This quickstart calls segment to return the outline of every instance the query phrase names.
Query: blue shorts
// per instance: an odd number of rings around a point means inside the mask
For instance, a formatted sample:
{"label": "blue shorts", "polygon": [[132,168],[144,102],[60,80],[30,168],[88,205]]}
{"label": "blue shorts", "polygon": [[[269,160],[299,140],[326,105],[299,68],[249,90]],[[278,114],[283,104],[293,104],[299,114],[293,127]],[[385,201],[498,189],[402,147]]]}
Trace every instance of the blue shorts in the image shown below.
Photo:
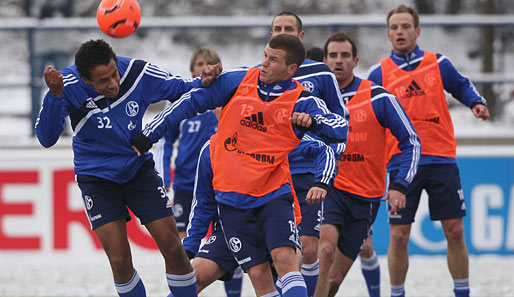
{"label": "blue shorts", "polygon": [[[457,218],[462,217],[466,215],[466,208],[460,180],[459,170],[456,164],[434,164],[430,165],[424,165],[420,166],[414,179],[408,188],[406,195],[406,208],[402,210],[396,215],[389,215],[389,224],[410,224],[414,222],[415,215],[420,201],[421,193],[424,188],[428,194],[429,211],[431,220],[439,220]],[[391,171],[389,179],[393,180],[398,171]]]}
{"label": "blue shorts", "polygon": [[208,239],[200,248],[196,256],[197,257],[208,259],[214,262],[220,266],[227,273],[221,277],[220,280],[225,281],[231,280],[234,274],[235,269],[239,266],[236,260],[232,255],[226,243],[223,231],[220,229],[214,231]]}
{"label": "blue shorts", "polygon": [[298,226],[298,231],[300,236],[314,236],[319,238],[319,234],[321,226],[321,203],[315,204],[309,204],[306,200],[306,196],[309,190],[314,183],[315,179],[314,175],[309,173],[301,174],[292,175],[293,184],[300,206],[302,217],[301,223]]}
{"label": "blue shorts", "polygon": [[78,185],[81,190],[84,204],[86,211],[92,230],[105,224],[117,220],[122,219],[131,220],[127,207],[140,219],[141,225],[158,219],[172,215],[171,204],[165,192],[162,180],[154,168],[154,164],[153,160],[148,160],[141,167],[136,174],[129,182],[122,184],[117,183],[104,179],[88,175],[76,175]]}
{"label": "blue shorts", "polygon": [[289,246],[294,249],[296,249],[298,242],[297,232],[293,210],[293,197],[290,193],[281,197],[275,199],[262,206],[251,209],[239,209],[223,204],[218,204],[219,213],[220,219],[227,244],[233,256],[241,267],[245,270],[269,260],[269,253],[274,249],[278,247]]}
{"label": "blue shorts", "polygon": [[380,200],[374,201],[369,201],[358,198],[359,196],[354,195],[336,188],[332,187],[326,198],[323,202],[322,213],[322,225],[329,224],[336,226],[339,232],[339,236],[337,245],[342,254],[355,261],[362,248],[362,246],[370,234],[372,225],[377,215],[380,204]]}
{"label": "blue shorts", "polygon": [[193,193],[186,191],[175,191],[173,201],[173,211],[177,227],[179,232],[186,232],[187,226],[189,222],[189,215],[191,210],[191,206],[193,197]]}

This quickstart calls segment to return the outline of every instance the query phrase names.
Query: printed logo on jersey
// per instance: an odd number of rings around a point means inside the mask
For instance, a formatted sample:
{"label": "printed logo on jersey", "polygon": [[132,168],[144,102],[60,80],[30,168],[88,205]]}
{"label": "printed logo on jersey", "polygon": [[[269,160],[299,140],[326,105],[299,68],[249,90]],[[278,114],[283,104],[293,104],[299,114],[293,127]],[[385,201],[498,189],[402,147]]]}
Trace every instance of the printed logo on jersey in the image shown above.
{"label": "printed logo on jersey", "polygon": [[86,108],[90,109],[94,109],[98,108],[98,107],[95,102],[91,99],[91,101],[90,99],[86,105]]}
{"label": "printed logo on jersey", "polygon": [[242,154],[248,156],[249,156],[259,162],[274,164],[275,157],[267,154],[255,153],[248,153],[240,150],[236,148],[237,140],[237,133],[238,132],[234,133],[233,137],[228,137],[224,142],[224,147],[227,151],[231,152],[235,152],[235,150],[238,154]]}
{"label": "printed logo on jersey", "polygon": [[274,113],[274,118],[277,123],[283,123],[289,120],[290,116],[288,113],[287,109],[283,108],[278,108]]}
{"label": "printed logo on jersey", "polygon": [[[348,131],[353,133],[348,133],[348,141],[355,142],[362,142],[367,141],[367,132],[353,132],[353,127],[350,123],[349,129],[350,130]],[[353,121],[353,116],[352,119]]]}
{"label": "printed logo on jersey", "polygon": [[86,195],[84,198],[85,203],[86,207],[87,210],[91,210],[91,209],[93,206],[93,202],[92,198]]}
{"label": "printed logo on jersey", "polygon": [[367,118],[367,114],[363,109],[359,109],[352,113],[352,117],[351,119],[356,121],[357,122],[362,122],[366,120]]}
{"label": "printed logo on jersey", "polygon": [[134,130],[136,127],[136,126],[130,119],[130,121],[127,127],[129,131],[130,130]]}
{"label": "printed logo on jersey", "polygon": [[266,132],[267,128],[262,125],[264,125],[263,116],[263,112],[259,112],[257,113],[251,114],[250,116],[244,117],[244,118],[240,120],[240,125],[251,128],[258,131]]}
{"label": "printed logo on jersey", "polygon": [[206,244],[211,244],[216,241],[216,237],[217,236],[213,235],[209,237],[205,243]]}
{"label": "printed logo on jersey", "polygon": [[428,118],[424,119],[424,121],[429,122],[436,123],[434,124],[439,124],[440,120],[440,117],[430,117],[432,118]]}
{"label": "printed logo on jersey", "polygon": [[424,77],[424,81],[426,84],[426,85],[430,87],[435,85],[436,84],[438,79],[437,78],[433,73],[429,73]]}
{"label": "printed logo on jersey", "polygon": [[183,212],[183,206],[180,204],[174,204],[172,209],[175,217],[179,217],[182,216]]}
{"label": "printed logo on jersey", "polygon": [[343,154],[341,157],[341,161],[362,162],[366,161],[365,160],[365,158],[363,154],[358,153],[354,153],[352,154]]}
{"label": "printed logo on jersey", "polygon": [[229,247],[232,251],[236,253],[240,251],[241,250],[242,244],[240,240],[237,237],[233,237],[229,239]]}
{"label": "printed logo on jersey", "polygon": [[313,92],[314,90],[314,84],[310,81],[306,80],[308,81],[304,81],[300,83],[310,92]]}
{"label": "printed logo on jersey", "polygon": [[126,112],[128,116],[133,117],[137,115],[139,111],[139,106],[137,102],[133,101],[128,101],[126,105]]}
{"label": "printed logo on jersey", "polygon": [[237,143],[237,132],[231,137],[227,138],[224,142],[224,146],[227,151],[231,152],[236,150],[237,148],[235,147]]}
{"label": "printed logo on jersey", "polygon": [[425,95],[425,91],[420,88],[420,87],[414,79],[407,87],[405,90],[405,94],[401,97],[404,98],[410,98],[416,96],[423,96]]}

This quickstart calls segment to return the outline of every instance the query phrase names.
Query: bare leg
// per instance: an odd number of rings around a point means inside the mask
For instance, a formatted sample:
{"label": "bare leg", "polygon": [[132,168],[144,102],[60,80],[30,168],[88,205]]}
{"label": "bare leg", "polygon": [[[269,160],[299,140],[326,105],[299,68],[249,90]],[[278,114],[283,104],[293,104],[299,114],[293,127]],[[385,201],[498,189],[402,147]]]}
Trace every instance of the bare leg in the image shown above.
{"label": "bare leg", "polygon": [[447,253],[447,261],[449,269],[453,279],[466,279],[469,275],[469,271],[468,252],[464,237],[463,226],[463,218],[456,218],[454,219],[441,220],[444,233],[448,242]]}
{"label": "bare leg", "polygon": [[198,292],[200,292],[212,283],[225,275],[226,271],[221,268],[217,263],[209,259],[204,258],[200,257],[195,257],[192,263],[192,266],[195,272],[197,282],[197,286]]}
{"label": "bare leg", "polygon": [[408,269],[409,264],[408,249],[408,243],[410,234],[411,226],[410,224],[394,225],[390,223],[390,243],[388,251],[388,261],[390,280],[391,285],[403,285],[405,282],[406,276]]}
{"label": "bare leg", "polygon": [[115,283],[121,284],[129,282],[134,274],[135,270],[133,266],[131,253],[127,235],[125,218],[102,225],[94,230],[101,243],[104,250],[109,260]]}
{"label": "bare leg", "polygon": [[268,262],[265,262],[252,267],[247,271],[249,277],[255,290],[256,296],[260,296],[271,293],[276,291],[273,280],[270,265]]}
{"label": "bare leg", "polygon": [[178,275],[184,275],[192,272],[192,267],[180,241],[177,228],[173,216],[169,216],[148,223],[145,225],[148,230],[158,245],[159,249],[165,260],[166,268],[167,273]]}

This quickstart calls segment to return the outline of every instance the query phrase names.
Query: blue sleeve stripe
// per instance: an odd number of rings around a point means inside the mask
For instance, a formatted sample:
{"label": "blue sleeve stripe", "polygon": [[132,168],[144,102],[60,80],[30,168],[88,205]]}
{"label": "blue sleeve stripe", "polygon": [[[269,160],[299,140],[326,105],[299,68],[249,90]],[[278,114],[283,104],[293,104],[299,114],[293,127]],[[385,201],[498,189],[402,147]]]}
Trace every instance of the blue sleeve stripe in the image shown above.
{"label": "blue sleeve stripe", "polygon": [[64,83],[64,87],[68,86],[69,85],[74,84],[79,82],[78,79],[76,79],[74,80],[68,81]]}
{"label": "blue sleeve stripe", "polygon": [[330,185],[333,177],[333,173],[335,170],[335,166],[336,164],[334,152],[331,148],[325,145],[324,145],[326,157],[325,166],[321,182]]}
{"label": "blue sleeve stripe", "polygon": [[183,94],[179,99],[174,102],[155,117],[145,128],[143,132],[144,135],[147,136],[153,132],[157,126],[161,125],[164,121],[167,116],[175,110],[177,106],[178,106],[183,102],[191,98],[191,93],[201,89],[196,88],[192,88],[189,92]]}
{"label": "blue sleeve stripe", "polygon": [[409,134],[409,142],[413,145],[412,158],[410,168],[405,179],[409,183],[411,183],[416,173],[420,155],[421,150],[421,146],[417,138],[417,136],[410,124],[398,102],[394,96],[388,96],[390,102],[393,106],[405,127]]}

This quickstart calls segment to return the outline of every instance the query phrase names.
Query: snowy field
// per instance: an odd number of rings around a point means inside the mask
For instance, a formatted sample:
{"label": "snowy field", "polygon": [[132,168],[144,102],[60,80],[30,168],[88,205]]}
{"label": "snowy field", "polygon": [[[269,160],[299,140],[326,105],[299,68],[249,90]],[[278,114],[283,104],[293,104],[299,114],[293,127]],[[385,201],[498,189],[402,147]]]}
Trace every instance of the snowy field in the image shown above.
{"label": "snowy field", "polygon": [[[63,297],[86,296],[96,297],[117,296],[112,282],[112,278],[107,260],[104,255],[98,253],[93,255],[72,257],[67,255],[47,257],[27,256],[21,263],[18,256],[11,259],[7,254],[0,255],[0,297]],[[472,297],[486,297],[514,296],[514,277],[512,273],[514,265],[514,256],[505,256],[486,255],[470,257],[470,280]],[[407,296],[453,296],[453,287],[444,256],[412,256],[406,286]],[[157,254],[144,254],[135,255],[134,263],[146,287],[148,296],[167,296],[168,290],[165,281],[163,263]],[[360,268],[360,264],[358,260],[343,283],[337,296],[367,296],[367,292]],[[389,287],[386,257],[381,255],[380,260],[382,280],[382,296],[389,296]],[[223,283],[218,281],[206,289],[200,296],[209,297],[225,297]],[[255,296],[249,278],[245,274],[242,297]]]}

